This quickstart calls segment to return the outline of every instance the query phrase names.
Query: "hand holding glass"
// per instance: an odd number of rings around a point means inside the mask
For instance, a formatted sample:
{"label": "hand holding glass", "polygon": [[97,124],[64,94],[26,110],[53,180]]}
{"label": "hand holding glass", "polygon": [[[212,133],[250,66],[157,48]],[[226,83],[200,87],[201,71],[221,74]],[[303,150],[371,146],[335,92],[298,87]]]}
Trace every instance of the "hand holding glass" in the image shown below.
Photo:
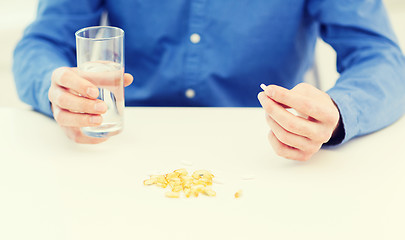
{"label": "hand holding glass", "polygon": [[103,26],[96,26],[82,29],[76,32],[77,62],[77,66],[79,71],[79,75],[91,82],[99,88],[99,99],[103,100],[107,105],[108,109],[106,113],[102,114],[103,120],[100,126],[92,127],[85,127],[81,128],[82,132],[87,135],[93,137],[109,137],[117,134],[122,131],[123,124],[124,98],[124,88],[123,84],[124,70],[124,55],[123,51],[124,45],[124,30],[115,27]]}

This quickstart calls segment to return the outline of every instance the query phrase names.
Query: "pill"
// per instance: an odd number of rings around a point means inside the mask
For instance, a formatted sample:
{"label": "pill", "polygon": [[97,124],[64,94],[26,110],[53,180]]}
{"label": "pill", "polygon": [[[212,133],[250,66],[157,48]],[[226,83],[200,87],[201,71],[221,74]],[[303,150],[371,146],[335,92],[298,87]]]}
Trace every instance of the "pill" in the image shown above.
{"label": "pill", "polygon": [[240,198],[242,194],[242,190],[238,190],[234,195],[235,198]]}
{"label": "pill", "polygon": [[175,192],[181,192],[183,189],[183,187],[179,185],[172,187],[172,191]]}
{"label": "pill", "polygon": [[181,161],[182,164],[186,166],[191,166],[194,164],[192,162],[187,160],[185,160]]}
{"label": "pill", "polygon": [[191,195],[191,189],[189,188],[184,188],[184,190],[183,190],[186,197],[189,198]]}
{"label": "pill", "polygon": [[170,172],[172,173],[167,173],[165,176],[166,179],[177,178],[181,175],[180,174],[176,172]]}
{"label": "pill", "polygon": [[193,178],[199,180],[197,179],[204,178],[211,179],[215,176],[213,174],[206,170],[198,170],[196,171],[192,174],[192,176]]}
{"label": "pill", "polygon": [[180,197],[180,193],[179,192],[175,192],[169,191],[170,192],[166,192],[165,195],[166,197],[171,198],[179,198]]}
{"label": "pill", "polygon": [[143,184],[144,182],[144,185],[151,185],[156,184],[156,180],[154,179],[148,179],[144,180]]}
{"label": "pill", "polygon": [[205,187],[204,189],[203,187],[203,193],[208,196],[216,196],[216,192],[209,187]]}
{"label": "pill", "polygon": [[188,173],[186,169],[182,168],[183,169],[178,169],[174,171],[174,172],[179,174],[179,176],[184,176],[188,175]]}
{"label": "pill", "polygon": [[215,177],[215,179],[213,179],[213,183],[220,184],[224,184],[224,181],[222,179]]}

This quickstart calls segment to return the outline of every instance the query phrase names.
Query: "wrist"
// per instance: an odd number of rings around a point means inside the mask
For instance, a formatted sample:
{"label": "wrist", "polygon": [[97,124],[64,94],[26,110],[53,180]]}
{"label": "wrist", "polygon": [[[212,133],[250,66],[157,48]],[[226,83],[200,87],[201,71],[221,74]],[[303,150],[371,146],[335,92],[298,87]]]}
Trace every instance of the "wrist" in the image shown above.
{"label": "wrist", "polygon": [[345,137],[345,132],[344,125],[342,119],[342,115],[341,117],[340,111],[338,107],[334,101],[332,99],[332,101],[339,112],[339,119],[337,124],[332,134],[330,140],[329,138],[328,142],[324,143],[324,145],[337,145],[343,142],[343,141]]}

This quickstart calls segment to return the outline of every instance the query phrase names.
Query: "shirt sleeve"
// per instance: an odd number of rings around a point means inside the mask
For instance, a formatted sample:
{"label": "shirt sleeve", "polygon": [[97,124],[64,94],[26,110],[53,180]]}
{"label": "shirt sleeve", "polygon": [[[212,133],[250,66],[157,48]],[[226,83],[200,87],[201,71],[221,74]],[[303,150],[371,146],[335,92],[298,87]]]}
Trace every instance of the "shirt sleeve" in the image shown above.
{"label": "shirt sleeve", "polygon": [[56,68],[64,66],[72,67],[76,65],[75,40],[75,32],[81,28],[95,25],[99,25],[102,10],[101,0],[39,0],[37,16],[34,22],[26,28],[22,38],[15,48],[13,64],[13,72],[18,94],[21,100],[31,105],[34,109],[52,117],[52,113],[48,96],[48,92],[51,82],[51,77],[52,73]]}
{"label": "shirt sleeve", "polygon": [[381,0],[311,0],[308,5],[308,12],[319,24],[321,38],[333,47],[337,53],[337,70],[341,74],[334,87],[327,92],[338,106],[343,122],[345,134],[342,143],[348,141],[354,137],[370,133],[385,127],[399,119],[405,111],[405,58],[398,45],[397,40],[391,28],[387,14]]}

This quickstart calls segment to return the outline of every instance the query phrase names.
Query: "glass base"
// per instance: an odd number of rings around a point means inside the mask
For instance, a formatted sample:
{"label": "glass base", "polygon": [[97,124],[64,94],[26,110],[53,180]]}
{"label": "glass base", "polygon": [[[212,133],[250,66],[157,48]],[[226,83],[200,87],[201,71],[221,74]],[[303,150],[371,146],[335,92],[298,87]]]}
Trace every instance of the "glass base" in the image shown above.
{"label": "glass base", "polygon": [[120,124],[102,124],[102,125],[95,127],[85,127],[81,128],[82,132],[86,135],[92,137],[99,138],[103,138],[110,137],[116,135],[122,131],[122,125]]}

